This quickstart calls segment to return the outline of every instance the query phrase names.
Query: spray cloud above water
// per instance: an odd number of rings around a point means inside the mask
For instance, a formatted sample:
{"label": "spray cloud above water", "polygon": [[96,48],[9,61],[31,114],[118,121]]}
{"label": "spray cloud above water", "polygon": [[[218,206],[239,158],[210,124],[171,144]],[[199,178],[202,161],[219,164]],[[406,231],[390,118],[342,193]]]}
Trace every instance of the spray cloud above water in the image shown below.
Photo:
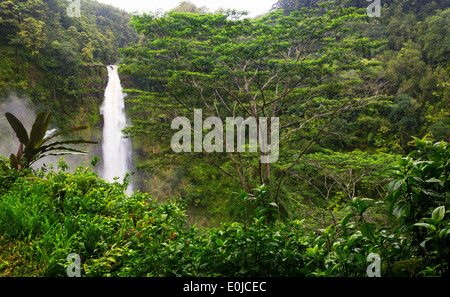
{"label": "spray cloud above water", "polygon": [[12,94],[5,100],[0,101],[0,140],[1,138],[0,147],[0,155],[7,157],[12,153],[15,153],[18,147],[19,141],[16,136],[13,130],[9,124],[5,116],[7,112],[14,114],[23,124],[25,128],[29,131],[30,130],[36,115],[31,103],[28,99],[19,97],[14,94]]}

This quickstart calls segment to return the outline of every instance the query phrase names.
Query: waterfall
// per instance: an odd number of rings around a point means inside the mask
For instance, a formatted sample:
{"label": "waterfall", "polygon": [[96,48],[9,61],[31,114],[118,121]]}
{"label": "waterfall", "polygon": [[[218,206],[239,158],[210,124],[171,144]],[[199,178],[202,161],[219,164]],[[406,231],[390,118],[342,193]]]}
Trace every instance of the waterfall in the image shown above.
{"label": "waterfall", "polygon": [[[118,177],[121,183],[126,172],[130,172],[131,150],[131,144],[129,139],[122,137],[122,131],[126,126],[126,120],[124,98],[126,96],[122,91],[118,70],[116,65],[107,66],[108,72],[108,83],[105,91],[104,100],[99,112],[102,114],[104,119],[103,136],[102,151],[103,149],[103,169],[101,173],[101,177],[109,181],[113,182],[115,177]],[[132,193],[131,184],[127,188],[127,193]]]}

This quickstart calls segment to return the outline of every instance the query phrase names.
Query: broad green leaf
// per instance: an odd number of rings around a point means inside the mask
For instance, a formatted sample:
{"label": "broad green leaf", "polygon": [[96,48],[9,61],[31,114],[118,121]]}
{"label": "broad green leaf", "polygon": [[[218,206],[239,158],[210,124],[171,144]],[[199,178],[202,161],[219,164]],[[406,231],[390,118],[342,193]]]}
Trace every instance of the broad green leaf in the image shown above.
{"label": "broad green leaf", "polygon": [[361,232],[363,235],[365,237],[369,239],[374,239],[374,235],[373,234],[375,229],[373,225],[374,224],[369,223],[365,223],[361,225]]}
{"label": "broad green leaf", "polygon": [[224,243],[223,240],[222,240],[218,238],[215,240],[216,244],[220,245],[218,246],[223,246]]}
{"label": "broad green leaf", "polygon": [[443,186],[444,183],[440,180],[435,178],[432,178],[425,181],[428,183],[437,183],[441,186]]}
{"label": "broad green leaf", "polygon": [[39,113],[33,125],[30,134],[29,146],[30,144],[34,150],[35,149],[39,147],[42,143],[44,137],[48,129],[52,115],[51,112],[42,112],[40,113]]}
{"label": "broad green leaf", "polygon": [[399,179],[395,180],[390,183],[389,184],[389,191],[391,192],[395,192],[396,190],[402,186],[406,179]]}
{"label": "broad green leaf", "polygon": [[432,219],[437,221],[438,222],[442,221],[445,215],[445,206],[439,206],[441,207],[437,207],[432,213]]}
{"label": "broad green leaf", "polygon": [[436,197],[439,198],[443,196],[443,195],[435,191],[427,189],[422,189],[422,192],[427,195],[432,197]]}
{"label": "broad green leaf", "polygon": [[423,221],[432,225],[437,225],[439,222],[437,220],[430,218],[424,218]]}
{"label": "broad green leaf", "polygon": [[432,225],[427,223],[423,223],[419,222],[420,223],[415,223],[414,226],[423,227],[424,227],[428,229],[434,230],[435,232],[436,228],[436,227]]}
{"label": "broad green leaf", "polygon": [[403,158],[399,160],[398,159],[398,164],[401,166],[405,167],[406,166],[410,163],[411,159],[407,158]]}
{"label": "broad green leaf", "polygon": [[439,238],[443,238],[447,236],[450,232],[450,229],[442,229],[439,233]]}
{"label": "broad green leaf", "polygon": [[433,239],[430,237],[426,238],[422,243],[421,241],[420,245],[422,248],[426,248],[426,243],[431,240]]}
{"label": "broad green leaf", "polygon": [[10,113],[6,113],[5,115],[9,123],[15,132],[17,137],[21,143],[23,143],[25,146],[28,145],[29,141],[28,133],[27,132],[20,120],[17,119],[14,115]]}
{"label": "broad green leaf", "polygon": [[431,225],[427,223],[419,222],[420,223],[415,223],[414,226],[423,227],[427,228],[431,226]]}
{"label": "broad green leaf", "polygon": [[347,215],[346,215],[341,222],[341,227],[344,231],[345,230],[348,222],[350,218],[351,218],[355,216],[355,214],[351,213]]}

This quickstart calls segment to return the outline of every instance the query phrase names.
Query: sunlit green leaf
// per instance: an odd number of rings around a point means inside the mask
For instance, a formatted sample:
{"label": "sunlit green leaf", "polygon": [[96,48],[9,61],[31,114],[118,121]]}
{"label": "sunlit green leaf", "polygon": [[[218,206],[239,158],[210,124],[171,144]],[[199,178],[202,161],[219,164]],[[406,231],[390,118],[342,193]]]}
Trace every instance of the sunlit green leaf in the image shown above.
{"label": "sunlit green leaf", "polygon": [[434,209],[434,211],[432,213],[432,219],[438,222],[442,221],[445,215],[445,206],[441,206]]}

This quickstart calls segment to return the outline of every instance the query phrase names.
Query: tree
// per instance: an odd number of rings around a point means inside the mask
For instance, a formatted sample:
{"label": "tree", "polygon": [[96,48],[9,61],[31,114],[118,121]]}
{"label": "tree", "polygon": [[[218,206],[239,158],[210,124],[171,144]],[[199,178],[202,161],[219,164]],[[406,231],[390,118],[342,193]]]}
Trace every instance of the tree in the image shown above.
{"label": "tree", "polygon": [[[203,117],[216,116],[224,121],[228,116],[235,120],[239,117],[256,119],[257,130],[263,123],[259,120],[266,117],[269,128],[280,118],[280,143],[270,143],[274,147],[286,143],[285,151],[280,151],[280,162],[284,164],[281,170],[272,174],[272,164],[259,162],[273,151],[256,153],[228,152],[221,154],[220,160],[203,152],[204,158],[215,165],[223,173],[237,181],[248,194],[259,184],[265,184],[271,187],[273,200],[278,204],[279,188],[288,171],[298,163],[303,155],[331,121],[342,112],[367,105],[381,93],[380,85],[374,84],[361,71],[374,65],[361,59],[360,54],[366,50],[377,47],[380,43],[358,38],[344,38],[340,36],[347,21],[366,17],[365,13],[357,13],[355,9],[337,6],[320,15],[314,10],[299,12],[287,17],[276,11],[257,20],[244,19],[242,14],[231,10],[224,14],[192,14],[171,12],[163,14],[145,14],[133,16],[133,22],[136,30],[145,36],[145,44],[124,50],[125,57],[123,71],[129,74],[144,76],[156,86],[151,93],[154,98],[162,98],[172,106],[169,112],[173,115],[192,115],[195,109],[203,108]],[[293,161],[288,144],[296,137],[303,137],[303,149]],[[353,77],[344,79],[342,75],[353,69],[356,73]],[[227,172],[223,167],[228,161],[235,172]],[[270,128],[267,135],[271,135]]]}
{"label": "tree", "polygon": [[30,49],[32,57],[33,56],[40,53],[38,52],[47,44],[47,39],[46,35],[43,31],[44,26],[45,22],[29,17],[24,19],[22,23],[19,26],[20,30],[14,42],[22,45]]}
{"label": "tree", "polygon": [[[285,15],[290,15],[293,11],[298,11],[304,8],[316,8],[320,7],[322,3],[326,2],[326,0],[279,0],[272,6],[272,10],[282,9]],[[350,1],[343,1],[345,6],[348,7],[366,8],[370,3],[364,0],[352,0]],[[382,3],[389,2],[391,0],[386,0]]]}
{"label": "tree", "polygon": [[204,6],[199,8],[194,4],[189,1],[182,1],[178,6],[171,10],[171,11],[176,12],[195,13],[207,13],[209,9]]}
{"label": "tree", "polygon": [[[397,156],[384,153],[371,154],[357,150],[347,153],[334,152],[330,150],[326,150],[322,153],[314,153],[305,155],[302,159],[302,163],[296,165],[290,173],[295,179],[292,186],[300,190],[296,191],[301,198],[301,203],[314,206],[315,212],[306,215],[317,220],[316,216],[321,212],[328,212],[334,223],[337,224],[336,211],[341,209],[348,203],[359,197],[370,197],[381,201],[386,195],[385,187],[388,183],[386,174],[379,175],[381,171],[386,168],[394,165]],[[330,224],[327,221],[325,225]]]}
{"label": "tree", "polygon": [[303,8],[309,8],[316,7],[317,9],[317,2],[319,1],[311,0],[279,0],[273,5],[272,10],[282,9],[285,15],[290,15],[291,13],[292,12],[301,10]]}
{"label": "tree", "polygon": [[422,46],[428,62],[432,64],[448,64],[450,53],[450,34],[449,30],[450,24],[450,8],[443,11],[439,11],[434,15],[427,17],[420,27],[420,37],[419,41]]}
{"label": "tree", "polygon": [[418,45],[411,40],[402,45],[403,46],[396,56],[388,61],[386,70],[388,78],[393,82],[398,94],[404,93],[414,97],[419,94],[420,90],[419,85],[420,80],[429,69],[426,64],[422,59],[422,53]]}
{"label": "tree", "polygon": [[21,17],[19,14],[17,7],[13,1],[2,1],[0,4],[0,42],[2,45],[8,42],[14,35],[18,28]]}

